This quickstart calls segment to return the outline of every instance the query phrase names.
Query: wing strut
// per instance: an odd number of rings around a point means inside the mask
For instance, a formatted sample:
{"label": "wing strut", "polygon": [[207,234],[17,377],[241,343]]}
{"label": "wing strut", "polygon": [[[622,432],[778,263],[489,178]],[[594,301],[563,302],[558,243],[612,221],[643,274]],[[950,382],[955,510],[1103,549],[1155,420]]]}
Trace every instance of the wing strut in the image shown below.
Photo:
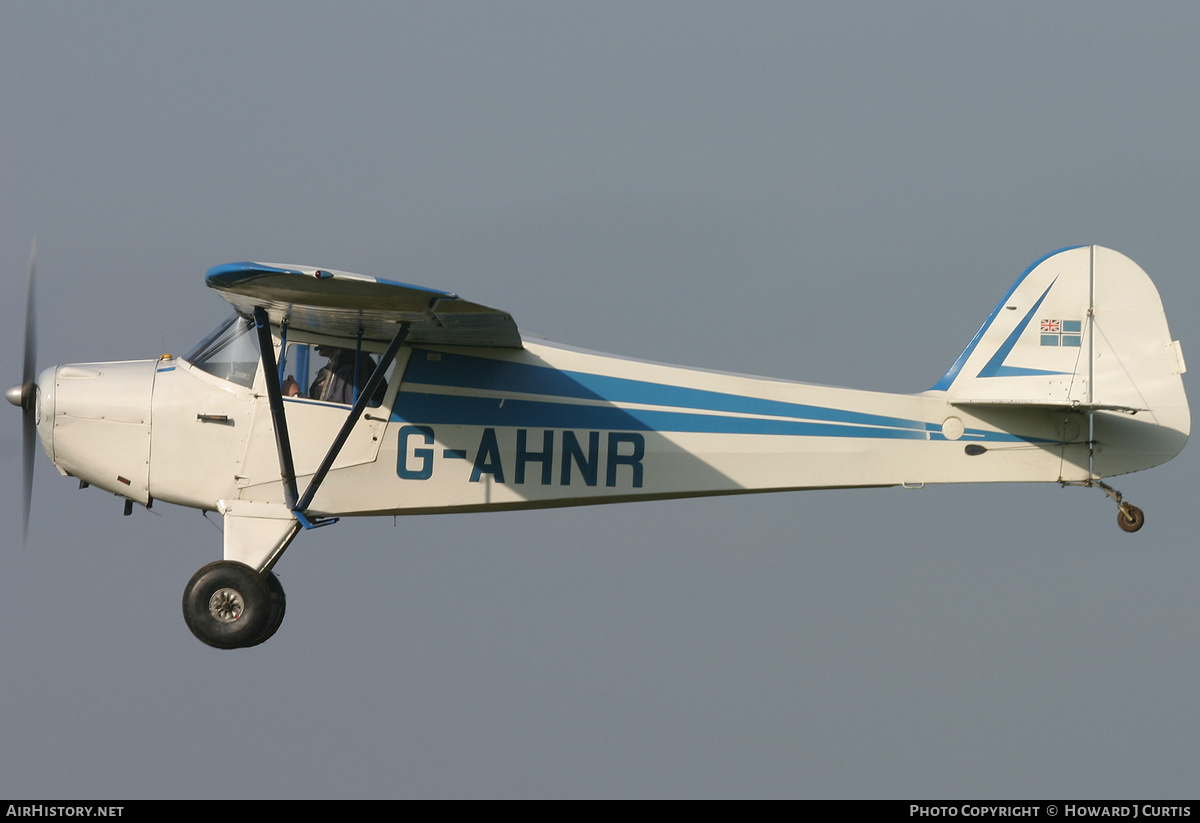
{"label": "wing strut", "polygon": [[307,509],[355,425],[362,415],[369,401],[384,378],[387,369],[409,333],[409,322],[401,323],[394,337],[365,385],[359,392],[351,410],[317,470],[311,479],[302,497],[291,507],[298,520],[307,528],[322,524],[310,524],[305,517]]}
{"label": "wing strut", "polygon": [[265,380],[269,405],[276,437],[277,449],[284,489],[285,502],[289,509],[295,509],[298,495],[292,452],[283,405],[278,365],[275,357],[269,322],[266,311],[261,307],[255,307],[254,316]]}
{"label": "wing strut", "polygon": [[371,398],[383,380],[387,370],[409,333],[410,323],[400,323],[397,332],[364,386],[358,392],[354,404],[301,498],[298,490],[282,395],[278,364],[275,357],[269,319],[265,309],[255,306],[254,317],[263,367],[268,400],[273,422],[286,504],[296,518],[306,529],[332,522],[336,519],[313,523],[306,518],[306,511]]}

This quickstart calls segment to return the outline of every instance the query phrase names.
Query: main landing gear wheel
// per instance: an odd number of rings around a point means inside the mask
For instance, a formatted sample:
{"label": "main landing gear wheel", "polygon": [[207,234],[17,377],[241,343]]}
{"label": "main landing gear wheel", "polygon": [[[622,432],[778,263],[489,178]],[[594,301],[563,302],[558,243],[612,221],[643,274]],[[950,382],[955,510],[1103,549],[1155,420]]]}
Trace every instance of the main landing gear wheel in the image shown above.
{"label": "main landing gear wheel", "polygon": [[263,643],[274,635],[280,626],[284,617],[286,608],[286,597],[281,583],[273,572],[269,572],[262,578],[266,587],[270,603],[270,615],[266,625],[258,637],[251,642],[245,643],[242,647],[254,646]]}
{"label": "main landing gear wheel", "polygon": [[218,561],[203,567],[191,579],[185,589],[182,603],[185,621],[192,632],[199,640],[213,647],[224,649],[239,648],[263,642],[278,628],[278,622],[271,624],[276,611],[282,621],[282,599],[277,609],[273,607],[272,596],[267,582],[248,566],[234,561]]}
{"label": "main landing gear wheel", "polygon": [[1145,517],[1141,509],[1135,506],[1128,504],[1123,504],[1119,507],[1118,514],[1118,525],[1123,531],[1130,532],[1136,532],[1144,525]]}

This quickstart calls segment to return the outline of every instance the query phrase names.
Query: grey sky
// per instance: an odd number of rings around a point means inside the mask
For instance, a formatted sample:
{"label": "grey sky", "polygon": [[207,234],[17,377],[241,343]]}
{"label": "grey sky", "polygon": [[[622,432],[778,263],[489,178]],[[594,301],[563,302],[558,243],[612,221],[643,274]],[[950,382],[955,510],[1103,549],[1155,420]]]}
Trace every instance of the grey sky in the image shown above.
{"label": "grey sky", "polygon": [[[944,372],[1012,281],[1035,258],[1064,245],[1099,242],[1129,254],[1155,278],[1185,353],[1200,369],[1194,240],[1200,204],[1199,10],[1183,4],[377,3],[37,4],[0,0],[0,242],[8,386],[20,376],[21,304],[30,237],[38,236],[40,365],[184,352],[227,312],[201,281],[207,267],[243,259],[309,263],[447,289],[512,312],[521,328],[565,343],[657,360],[864,388],[920,392]],[[1144,531],[1126,536],[1102,493],[1049,486],[974,486],[774,495],[525,513],[349,521],[300,537],[277,568],[290,602],[280,634],[254,651],[215,652],[190,637],[178,601],[190,574],[220,555],[220,534],[196,512],[164,506],[121,518],[121,501],[58,476],[39,452],[30,542],[20,548],[19,415],[0,431],[7,544],[0,572],[0,797],[652,796],[1196,797],[1200,754],[1195,453],[1116,483],[1148,516]]]}

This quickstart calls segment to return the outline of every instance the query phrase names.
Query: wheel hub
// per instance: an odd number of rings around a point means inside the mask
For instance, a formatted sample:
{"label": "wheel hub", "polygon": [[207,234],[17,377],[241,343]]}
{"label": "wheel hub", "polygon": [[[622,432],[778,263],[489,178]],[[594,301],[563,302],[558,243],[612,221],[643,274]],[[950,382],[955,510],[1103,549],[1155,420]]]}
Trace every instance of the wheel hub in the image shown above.
{"label": "wheel hub", "polygon": [[214,619],[223,623],[231,623],[240,619],[245,609],[245,601],[239,592],[232,588],[221,588],[214,592],[209,601],[209,612]]}

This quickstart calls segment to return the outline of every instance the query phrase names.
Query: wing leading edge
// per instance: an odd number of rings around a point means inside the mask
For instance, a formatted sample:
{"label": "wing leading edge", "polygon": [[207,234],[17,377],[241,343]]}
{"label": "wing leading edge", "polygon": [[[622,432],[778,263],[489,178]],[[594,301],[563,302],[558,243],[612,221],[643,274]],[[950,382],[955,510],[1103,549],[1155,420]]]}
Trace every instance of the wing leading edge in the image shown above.
{"label": "wing leading edge", "polygon": [[267,311],[271,324],[287,323],[288,328],[355,339],[361,331],[363,339],[389,341],[395,335],[398,322],[410,323],[409,343],[517,348],[523,347],[515,322],[508,313],[464,300],[452,293],[340,271],[279,264],[245,262],[216,266],[207,272],[206,285],[215,290],[240,313],[249,317],[259,305]]}

